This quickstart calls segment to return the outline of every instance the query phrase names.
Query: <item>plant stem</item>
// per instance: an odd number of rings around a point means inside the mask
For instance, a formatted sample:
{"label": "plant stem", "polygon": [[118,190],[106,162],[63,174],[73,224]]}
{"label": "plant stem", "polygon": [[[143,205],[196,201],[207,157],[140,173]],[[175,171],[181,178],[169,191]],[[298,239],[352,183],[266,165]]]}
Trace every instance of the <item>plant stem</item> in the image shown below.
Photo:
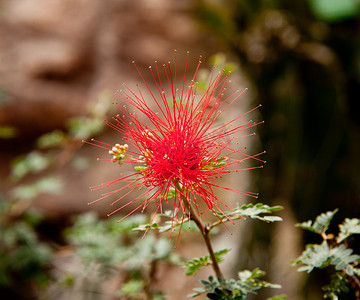
{"label": "plant stem", "polygon": [[190,204],[189,206],[190,214],[190,218],[197,226],[205,241],[210,257],[212,261],[212,266],[214,271],[216,275],[220,280],[224,279],[224,277],[220,269],[214,252],[212,246],[209,234],[210,232],[207,226],[204,227],[200,221],[197,215],[193,210]]}
{"label": "plant stem", "polygon": [[152,290],[153,289],[151,289],[156,280],[156,273],[157,269],[158,261],[159,260],[155,259],[151,261],[149,273],[147,282],[144,287],[145,297],[146,295],[146,300],[151,300],[153,299]]}
{"label": "plant stem", "polygon": [[[216,275],[219,279],[223,281],[224,277],[220,269],[214,252],[212,246],[209,234],[210,233],[209,228],[208,226],[203,226],[198,216],[194,211],[191,205],[192,204],[188,205],[187,206],[185,197],[183,194],[182,198],[184,205],[184,206],[188,208],[190,214],[190,218],[197,226],[205,241],[206,246],[209,252],[210,257],[212,261],[212,267]],[[182,190],[178,182],[176,181],[175,180],[175,185],[178,191],[182,194],[181,190]]]}

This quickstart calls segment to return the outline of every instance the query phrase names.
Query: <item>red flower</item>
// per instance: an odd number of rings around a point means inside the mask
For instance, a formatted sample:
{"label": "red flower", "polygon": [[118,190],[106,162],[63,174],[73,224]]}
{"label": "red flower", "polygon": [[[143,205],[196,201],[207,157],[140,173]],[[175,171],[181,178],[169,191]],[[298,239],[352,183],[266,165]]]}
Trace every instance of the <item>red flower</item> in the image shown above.
{"label": "red flower", "polygon": [[[195,73],[191,79],[189,86],[185,85],[188,56],[186,61],[185,74],[179,87],[177,86],[176,53],[173,70],[170,61],[164,68],[168,87],[161,81],[160,72],[158,65],[149,68],[154,81],[154,88],[150,87],[135,64],[134,64],[145,86],[145,90],[149,97],[145,96],[143,91],[138,86],[136,93],[124,85],[124,89],[119,91],[118,95],[122,101],[135,108],[137,112],[131,112],[127,107],[115,104],[122,113],[113,118],[113,122],[106,123],[123,135],[123,139],[127,144],[114,146],[97,141],[93,141],[97,146],[107,149],[113,157],[111,161],[122,163],[129,163],[134,165],[134,172],[125,174],[119,179],[94,187],[94,189],[118,183],[124,184],[118,189],[106,194],[92,203],[119,192],[123,194],[112,203],[120,202],[133,191],[145,188],[143,193],[115,210],[110,215],[135,202],[140,202],[127,216],[140,209],[144,210],[150,203],[156,202],[157,206],[154,216],[161,210],[164,202],[173,201],[173,221],[177,222],[179,210],[183,218],[187,213],[187,209],[190,204],[200,216],[198,201],[204,201],[209,209],[215,212],[221,210],[218,203],[228,207],[215,196],[214,188],[217,187],[255,197],[255,193],[244,192],[217,185],[212,180],[220,177],[224,174],[244,170],[234,166],[247,159],[252,158],[264,162],[256,157],[243,153],[244,149],[238,149],[237,140],[247,135],[239,135],[246,130],[258,124],[250,120],[239,125],[239,120],[248,112],[226,123],[217,122],[219,118],[242,93],[238,91],[227,97],[223,95],[229,84],[229,74],[212,72],[207,90],[201,96],[197,96],[197,87],[195,80],[201,61],[200,57]],[[138,114],[146,117],[149,122],[143,122],[138,118]],[[152,101],[156,109],[149,108]],[[214,123],[221,123],[217,127]]]}

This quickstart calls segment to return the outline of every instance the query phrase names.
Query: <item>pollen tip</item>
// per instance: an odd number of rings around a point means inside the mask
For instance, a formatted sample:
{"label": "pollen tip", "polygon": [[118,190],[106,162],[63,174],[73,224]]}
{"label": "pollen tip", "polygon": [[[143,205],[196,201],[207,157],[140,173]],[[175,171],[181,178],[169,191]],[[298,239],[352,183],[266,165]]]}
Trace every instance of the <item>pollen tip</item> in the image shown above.
{"label": "pollen tip", "polygon": [[99,159],[101,158],[97,158],[97,161],[101,160]]}
{"label": "pollen tip", "polygon": [[174,52],[177,52],[177,49],[174,49]]}
{"label": "pollen tip", "polygon": [[264,163],[267,163],[267,161],[264,161]]}
{"label": "pollen tip", "polygon": [[135,60],[133,60],[132,63],[135,64]]}

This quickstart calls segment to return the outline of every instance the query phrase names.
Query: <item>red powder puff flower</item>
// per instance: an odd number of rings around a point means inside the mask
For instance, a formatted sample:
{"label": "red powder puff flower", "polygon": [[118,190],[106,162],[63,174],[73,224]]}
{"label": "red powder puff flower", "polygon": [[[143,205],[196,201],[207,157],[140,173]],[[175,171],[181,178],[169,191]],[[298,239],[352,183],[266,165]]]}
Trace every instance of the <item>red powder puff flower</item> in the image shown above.
{"label": "red powder puff flower", "polygon": [[[134,166],[134,172],[124,174],[121,178],[93,187],[95,189],[119,183],[124,184],[119,188],[106,194],[92,203],[117,193],[122,194],[112,204],[122,201],[131,193],[137,190],[144,191],[109,214],[117,212],[137,201],[137,206],[123,218],[140,209],[144,210],[151,202],[157,204],[154,216],[162,210],[163,204],[172,201],[174,225],[178,220],[178,213],[182,212],[181,216],[190,215],[190,206],[200,216],[199,201],[204,201],[208,209],[214,212],[222,212],[218,204],[226,205],[215,196],[214,188],[220,188],[255,197],[257,194],[236,190],[215,184],[213,180],[227,173],[243,170],[235,166],[249,158],[264,162],[255,155],[251,156],[242,152],[246,148],[239,149],[238,139],[252,134],[240,134],[244,131],[257,125],[254,121],[249,121],[239,124],[239,120],[254,109],[227,122],[217,122],[219,118],[242,93],[238,91],[229,96],[223,96],[230,82],[228,74],[212,72],[207,89],[201,96],[197,96],[197,86],[195,81],[201,62],[200,58],[195,72],[191,79],[190,84],[186,86],[186,73],[188,65],[188,54],[186,60],[185,73],[181,85],[177,87],[176,51],[173,69],[170,62],[163,66],[166,83],[161,82],[160,69],[155,61],[155,67],[149,67],[154,83],[153,88],[147,83],[135,63],[134,64],[146,88],[142,91],[138,85],[135,92],[126,86],[117,93],[120,99],[137,111],[131,113],[127,107],[115,104],[122,113],[113,118],[113,122],[106,122],[109,126],[123,135],[124,144],[111,145],[92,139],[92,143],[109,151],[113,161]],[[141,114],[147,118],[146,122],[139,120]],[[214,123],[221,123],[217,127]]]}

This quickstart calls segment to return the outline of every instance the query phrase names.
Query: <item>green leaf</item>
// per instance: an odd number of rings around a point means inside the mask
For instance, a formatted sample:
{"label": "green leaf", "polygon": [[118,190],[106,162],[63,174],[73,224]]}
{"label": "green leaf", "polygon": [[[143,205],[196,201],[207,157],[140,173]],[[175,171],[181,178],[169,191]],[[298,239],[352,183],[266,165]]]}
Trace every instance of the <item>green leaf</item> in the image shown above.
{"label": "green leaf", "polygon": [[[175,188],[170,187],[168,191],[168,193],[166,199],[176,198],[175,197]],[[172,213],[173,213],[173,211],[169,211]]]}
{"label": "green leaf", "polygon": [[359,255],[352,255],[353,250],[348,248],[346,248],[346,246],[342,244],[343,245],[337,246],[339,247],[332,248],[330,252],[331,264],[335,265],[336,271],[343,270],[350,276],[354,275],[353,265],[350,264],[356,263],[354,264],[356,265],[359,263],[360,257]]}
{"label": "green leaf", "polygon": [[296,224],[296,226],[319,234],[322,234],[326,232],[333,217],[338,210],[338,209],[333,210],[335,211],[329,211],[325,213],[320,214],[316,219],[314,223],[310,220],[306,222]]}
{"label": "green leaf", "polygon": [[344,273],[340,272],[336,272],[332,277],[330,285],[325,286],[322,288],[325,292],[324,298],[327,299],[327,298],[335,300],[339,298],[338,297],[342,292],[347,293],[349,292],[349,288],[348,286],[349,282],[347,277]]}
{"label": "green leaf", "polygon": [[224,218],[228,217],[232,219],[237,219],[243,217],[249,217],[253,219],[257,219],[262,221],[269,222],[281,221],[282,219],[281,217],[275,216],[261,216],[261,214],[274,213],[272,212],[278,211],[283,209],[283,207],[281,206],[275,206],[271,207],[267,205],[260,203],[255,204],[249,203],[251,204],[246,204],[239,206],[234,210],[229,212],[223,213],[217,213],[217,216],[223,219]]}
{"label": "green leaf", "polygon": [[355,0],[309,0],[310,7],[314,15],[318,18],[322,20],[330,22],[335,21],[341,20],[357,16],[360,10],[359,1]]}
{"label": "green leaf", "polygon": [[150,229],[159,229],[160,227],[160,225],[155,222],[151,224],[142,224],[134,228],[131,229],[134,231],[146,231]]}
{"label": "green leaf", "polygon": [[205,169],[213,169],[225,166],[227,164],[229,159],[227,157],[223,157],[216,160],[207,161],[208,164],[203,167]]}
{"label": "green leaf", "polygon": [[[200,282],[204,285],[204,288],[194,289],[196,292],[188,296],[194,297],[198,296],[202,294],[207,293],[207,297],[213,299],[235,299],[246,300],[248,294],[256,294],[256,290],[257,291],[262,288],[279,288],[282,286],[278,285],[269,283],[260,279],[266,274],[258,268],[252,271],[246,270],[238,273],[239,280],[233,279],[228,280],[224,281],[224,280],[215,279],[210,276],[208,281],[201,280]],[[284,299],[283,297],[278,299]]]}
{"label": "green leaf", "polygon": [[277,216],[265,216],[260,219],[267,222],[273,222],[280,221],[284,220],[281,217]]}
{"label": "green leaf", "polygon": [[17,199],[32,199],[36,198],[40,194],[44,193],[51,194],[58,194],[62,191],[63,187],[63,182],[61,178],[57,176],[53,176],[49,177],[46,177],[39,180],[34,183],[29,184],[19,185],[12,190],[12,195]]}
{"label": "green leaf", "polygon": [[37,144],[38,148],[43,149],[58,146],[62,144],[65,138],[65,133],[59,130],[54,130],[54,131],[47,133],[41,136],[37,139]]}
{"label": "green leaf", "polygon": [[338,243],[340,243],[347,238],[353,234],[360,234],[360,219],[354,218],[352,219],[346,218],[343,224],[339,224],[340,232],[336,240],[337,240]]}
{"label": "green leaf", "polygon": [[90,137],[100,133],[103,130],[104,126],[104,121],[101,119],[85,117],[76,117],[78,118],[73,118],[68,121],[67,125],[69,129],[69,135],[75,139],[82,140],[82,139],[86,140]]}
{"label": "green leaf", "polygon": [[[211,259],[209,255],[208,255],[198,258],[194,258],[194,259],[185,263],[185,265],[187,268],[185,275],[188,276],[194,275],[201,267],[208,265],[212,263]],[[216,262],[220,262],[224,259],[221,257],[230,251],[230,249],[222,249],[222,250],[215,252]]]}
{"label": "green leaf", "polygon": [[268,300],[282,300],[287,298],[287,295],[283,294],[281,295],[274,296],[270,298],[265,299]]}
{"label": "green leaf", "polygon": [[15,127],[9,126],[0,126],[0,138],[3,139],[9,139],[15,137],[17,135],[17,131]]}
{"label": "green leaf", "polygon": [[311,244],[307,245],[307,249],[303,252],[301,256],[292,262],[294,264],[301,264],[305,265],[301,267],[298,270],[299,272],[306,271],[309,273],[315,268],[322,268],[328,265],[329,265],[330,257],[330,250],[326,241],[322,241],[324,242],[320,245],[313,245]]}
{"label": "green leaf", "polygon": [[10,177],[12,180],[17,181],[21,179],[29,173],[35,174],[40,172],[47,168],[50,164],[51,158],[50,156],[37,151],[32,151],[25,156],[17,157],[12,163],[12,167]]}
{"label": "green leaf", "polygon": [[[118,218],[113,218],[109,220],[110,229],[111,233],[116,234],[114,235],[121,234],[128,234],[134,230],[134,228],[141,226],[146,226],[144,225],[140,225],[147,221],[147,216],[143,214],[134,214],[124,219],[120,222],[119,223]],[[144,230],[140,230],[138,231],[142,231]]]}
{"label": "green leaf", "polygon": [[118,292],[118,295],[121,296],[137,296],[141,294],[143,290],[143,288],[145,284],[142,280],[131,280],[125,283],[124,283]]}

